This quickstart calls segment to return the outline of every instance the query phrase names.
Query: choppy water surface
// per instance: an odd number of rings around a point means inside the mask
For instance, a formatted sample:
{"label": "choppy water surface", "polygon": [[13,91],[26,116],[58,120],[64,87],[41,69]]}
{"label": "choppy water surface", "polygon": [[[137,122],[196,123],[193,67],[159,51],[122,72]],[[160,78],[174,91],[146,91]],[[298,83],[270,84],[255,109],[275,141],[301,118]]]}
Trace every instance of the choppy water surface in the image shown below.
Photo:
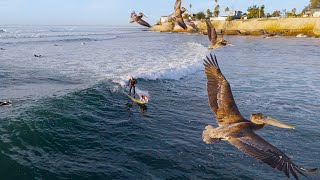
{"label": "choppy water surface", "polygon": [[[216,124],[207,102],[206,81],[203,69],[202,60],[208,52],[206,48],[209,43],[206,36],[185,34],[146,32],[141,29],[129,28],[54,26],[39,27],[25,26],[0,27],[7,31],[0,33],[0,63],[0,99],[12,99],[14,106],[0,109],[0,174],[3,179],[239,179],[286,179],[283,174],[245,155],[226,142],[207,146],[200,137],[206,124]],[[237,104],[243,116],[248,117],[252,113],[261,112],[295,126],[296,130],[289,130],[267,127],[257,133],[286,153],[299,165],[310,167],[320,166],[320,106],[320,80],[319,39],[307,38],[286,38],[264,39],[260,37],[227,37],[235,46],[215,50],[221,69],[231,84]],[[148,93],[151,98],[146,112],[142,113],[135,104],[130,108],[127,104],[130,100],[123,93],[125,81],[130,74],[138,78],[139,91]],[[312,175],[310,179],[319,179],[320,175]],[[42,58],[35,58],[33,54],[41,54]]]}

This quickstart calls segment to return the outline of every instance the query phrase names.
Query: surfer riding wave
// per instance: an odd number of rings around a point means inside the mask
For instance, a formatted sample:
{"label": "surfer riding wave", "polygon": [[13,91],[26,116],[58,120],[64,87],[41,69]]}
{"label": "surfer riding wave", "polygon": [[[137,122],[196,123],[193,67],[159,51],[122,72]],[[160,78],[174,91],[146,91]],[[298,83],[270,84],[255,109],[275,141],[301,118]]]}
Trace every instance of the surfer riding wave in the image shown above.
{"label": "surfer riding wave", "polygon": [[[129,88],[128,96],[131,98],[133,98],[133,101],[138,103],[143,104],[148,103],[149,99],[149,98],[147,94],[149,93],[145,92],[144,92],[138,89],[138,93],[136,93],[136,89],[137,79],[133,78],[133,76],[130,76],[129,81],[128,79],[128,83],[127,85]],[[140,99],[136,98],[136,96],[137,94],[139,98],[140,96]],[[133,91],[133,96],[131,95],[132,93],[132,89]]]}

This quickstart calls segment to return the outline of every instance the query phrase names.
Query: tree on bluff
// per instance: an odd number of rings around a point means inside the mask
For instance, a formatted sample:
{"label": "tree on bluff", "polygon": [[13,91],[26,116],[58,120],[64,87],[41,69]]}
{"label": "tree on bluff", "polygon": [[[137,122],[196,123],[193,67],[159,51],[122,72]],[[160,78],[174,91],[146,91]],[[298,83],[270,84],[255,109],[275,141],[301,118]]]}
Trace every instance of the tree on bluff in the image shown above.
{"label": "tree on bluff", "polygon": [[207,12],[207,17],[211,17],[212,15],[212,11],[211,13],[210,9],[207,9],[206,14]]}
{"label": "tree on bluff", "polygon": [[281,16],[281,12],[277,10],[275,11],[270,15],[273,17],[280,17]]}
{"label": "tree on bluff", "polygon": [[219,16],[220,12],[219,8],[220,10],[220,6],[218,4],[214,9],[214,16],[217,17]]}
{"label": "tree on bluff", "polygon": [[204,13],[205,12],[197,12],[199,13],[195,14],[194,18],[195,16],[195,19],[199,20],[207,18],[206,17]]}
{"label": "tree on bluff", "polygon": [[320,0],[310,0],[310,5],[309,6],[310,8],[314,8],[320,6]]}
{"label": "tree on bluff", "polygon": [[251,18],[257,18],[264,17],[265,15],[264,8],[266,7],[263,5],[259,7],[255,5],[251,7],[250,6],[247,10],[248,12],[248,16],[246,17]]}
{"label": "tree on bluff", "polygon": [[191,14],[185,13],[182,15],[183,19],[188,19],[190,15]]}
{"label": "tree on bluff", "polygon": [[226,7],[225,10],[225,12],[229,12],[230,11],[229,7]]}

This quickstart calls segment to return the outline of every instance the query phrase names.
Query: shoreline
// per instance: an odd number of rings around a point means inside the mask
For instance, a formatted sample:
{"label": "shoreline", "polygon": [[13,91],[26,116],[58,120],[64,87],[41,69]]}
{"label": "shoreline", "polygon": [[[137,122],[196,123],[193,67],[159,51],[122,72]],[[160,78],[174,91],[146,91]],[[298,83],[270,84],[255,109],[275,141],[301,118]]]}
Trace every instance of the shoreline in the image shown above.
{"label": "shoreline", "polygon": [[[239,20],[223,21],[213,20],[211,21],[215,28],[218,34],[231,35],[245,35],[252,36],[269,35],[290,36],[294,36],[303,35],[311,37],[320,37],[320,18],[281,18],[277,19],[259,19]],[[204,21],[193,21],[198,27],[200,31],[196,31],[191,27],[189,25],[187,30],[185,30],[171,22],[164,23],[160,25],[155,25],[149,29],[149,31],[168,32],[174,32],[179,33],[181,32],[205,34],[207,33],[206,25]],[[225,30],[222,29],[226,26]]]}

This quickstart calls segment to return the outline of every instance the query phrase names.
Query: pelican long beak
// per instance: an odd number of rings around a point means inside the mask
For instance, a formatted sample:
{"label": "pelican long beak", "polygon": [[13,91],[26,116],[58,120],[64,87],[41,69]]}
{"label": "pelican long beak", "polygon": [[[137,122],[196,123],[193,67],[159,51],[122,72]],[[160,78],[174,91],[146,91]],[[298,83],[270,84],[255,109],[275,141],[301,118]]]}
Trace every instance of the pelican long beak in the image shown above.
{"label": "pelican long beak", "polygon": [[293,129],[294,129],[294,126],[287,125],[278,121],[277,120],[270,117],[265,117],[267,118],[263,119],[264,123],[274,126],[282,128]]}

